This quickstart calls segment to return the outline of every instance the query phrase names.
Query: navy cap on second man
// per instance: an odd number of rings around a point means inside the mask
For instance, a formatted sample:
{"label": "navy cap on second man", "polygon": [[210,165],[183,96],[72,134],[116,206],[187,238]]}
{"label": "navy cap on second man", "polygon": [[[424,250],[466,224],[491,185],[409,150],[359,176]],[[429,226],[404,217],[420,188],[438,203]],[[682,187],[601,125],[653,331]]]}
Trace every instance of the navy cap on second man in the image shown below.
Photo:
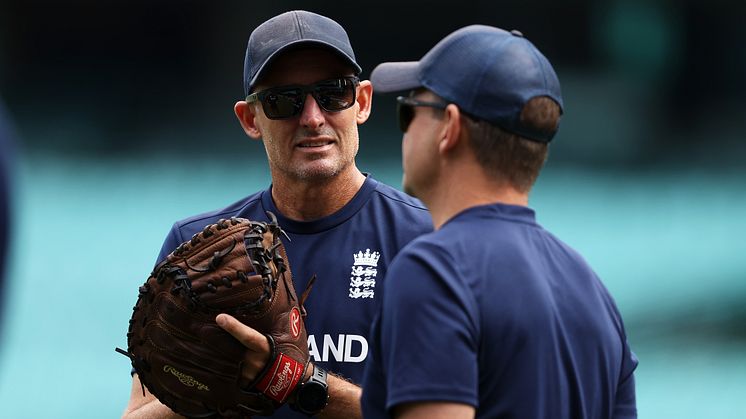
{"label": "navy cap on second man", "polygon": [[420,61],[383,63],[378,65],[370,75],[374,90],[378,92],[392,92],[425,87],[451,103],[455,103],[465,113],[479,119],[493,123],[508,131],[536,141],[550,142],[555,133],[538,132],[522,124],[520,118],[524,105],[534,97],[547,96],[563,106],[558,77],[546,57],[529,41],[516,31],[509,31],[485,25],[471,25],[455,31],[436,44]]}
{"label": "navy cap on second man", "polygon": [[246,52],[243,77],[245,94],[249,95],[262,74],[268,67],[272,60],[288,48],[303,45],[311,45],[327,48],[338,54],[350,64],[357,75],[361,73],[362,69],[357,63],[349,38],[344,28],[335,21],[319,14],[301,10],[296,10],[283,13],[268,20],[256,28],[251,34],[249,38]]}

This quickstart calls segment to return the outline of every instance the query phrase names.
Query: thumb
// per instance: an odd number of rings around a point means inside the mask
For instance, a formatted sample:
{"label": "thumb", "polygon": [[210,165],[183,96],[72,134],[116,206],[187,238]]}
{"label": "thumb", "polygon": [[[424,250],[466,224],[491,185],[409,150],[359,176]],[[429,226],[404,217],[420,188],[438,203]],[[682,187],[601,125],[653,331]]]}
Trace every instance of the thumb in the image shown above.
{"label": "thumb", "polygon": [[270,349],[269,343],[266,336],[252,328],[240,322],[232,316],[221,312],[216,318],[216,323],[224,330],[230,334],[250,350],[262,353],[269,353]]}

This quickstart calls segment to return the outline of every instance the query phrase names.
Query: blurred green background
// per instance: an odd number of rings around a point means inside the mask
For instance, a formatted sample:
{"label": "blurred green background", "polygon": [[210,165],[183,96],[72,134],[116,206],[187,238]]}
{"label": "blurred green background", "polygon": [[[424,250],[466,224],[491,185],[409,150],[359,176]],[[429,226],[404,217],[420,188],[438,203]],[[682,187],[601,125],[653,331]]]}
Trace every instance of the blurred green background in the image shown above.
{"label": "blurred green background", "polygon": [[[0,338],[0,418],[118,418],[128,401],[130,385],[128,360],[113,349],[126,346],[125,332],[138,287],[146,279],[172,221],[229,204],[269,183],[263,147],[243,134],[231,110],[242,95],[241,78],[245,45],[250,30],[267,18],[289,9],[304,8],[335,18],[346,27],[366,77],[379,61],[419,59],[437,40],[463,25],[479,23],[520,30],[554,62],[562,84],[566,110],[547,165],[530,199],[540,223],[584,254],[614,295],[625,320],[631,344],[641,361],[636,375],[640,418],[746,418],[746,103],[746,1],[630,1],[386,1],[369,2],[277,1],[270,4],[242,1],[94,1],[0,0],[0,92],[18,131],[13,200],[14,231]],[[372,120],[361,127],[360,167],[393,186],[400,187],[400,136],[395,125],[393,96],[375,96]]]}

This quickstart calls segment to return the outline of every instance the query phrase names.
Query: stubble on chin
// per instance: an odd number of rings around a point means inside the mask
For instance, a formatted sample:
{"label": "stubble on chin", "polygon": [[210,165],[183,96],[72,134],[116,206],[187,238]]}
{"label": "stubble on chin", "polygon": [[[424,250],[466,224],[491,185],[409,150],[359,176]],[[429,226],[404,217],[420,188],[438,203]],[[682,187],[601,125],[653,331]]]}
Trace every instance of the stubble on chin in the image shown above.
{"label": "stubble on chin", "polygon": [[323,158],[315,161],[307,162],[303,164],[291,167],[288,174],[299,181],[308,182],[322,182],[330,180],[338,176],[346,166],[339,161],[329,162],[323,162]]}

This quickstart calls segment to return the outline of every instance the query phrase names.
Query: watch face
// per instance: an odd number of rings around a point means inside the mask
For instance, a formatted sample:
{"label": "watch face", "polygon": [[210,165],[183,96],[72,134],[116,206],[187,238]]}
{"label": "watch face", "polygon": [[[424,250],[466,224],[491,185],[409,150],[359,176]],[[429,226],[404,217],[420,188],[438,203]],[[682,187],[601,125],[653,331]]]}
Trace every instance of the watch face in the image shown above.
{"label": "watch face", "polygon": [[304,411],[315,412],[321,410],[326,406],[328,396],[327,387],[319,383],[309,381],[303,385],[302,389],[298,395],[298,404]]}

